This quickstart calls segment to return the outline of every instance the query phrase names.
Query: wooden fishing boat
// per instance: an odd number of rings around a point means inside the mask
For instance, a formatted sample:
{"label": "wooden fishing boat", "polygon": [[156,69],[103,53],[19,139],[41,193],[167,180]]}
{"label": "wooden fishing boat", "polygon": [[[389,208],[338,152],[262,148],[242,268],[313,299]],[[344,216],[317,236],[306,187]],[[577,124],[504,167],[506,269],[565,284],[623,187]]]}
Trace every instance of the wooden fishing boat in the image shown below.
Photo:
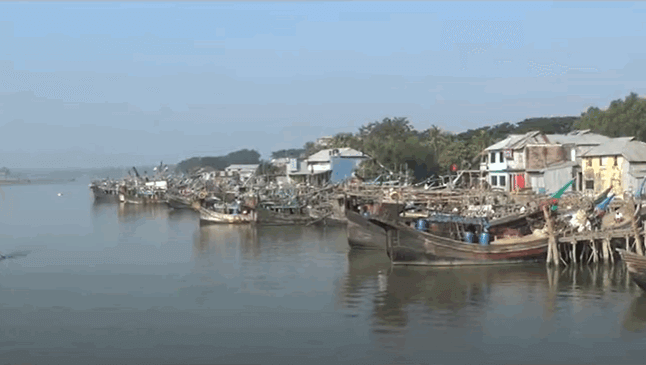
{"label": "wooden fishing boat", "polygon": [[257,208],[258,223],[264,225],[307,225],[315,221],[315,218],[303,212],[302,208],[283,207],[279,207],[262,204]]}
{"label": "wooden fishing boat", "polygon": [[195,200],[189,197],[175,194],[167,194],[167,203],[171,208],[176,209],[192,209],[194,205]]}
{"label": "wooden fishing boat", "polygon": [[630,276],[633,281],[642,289],[646,291],[646,257],[624,250],[620,249],[616,249],[619,253],[622,259],[625,263]]}
{"label": "wooden fishing boat", "polygon": [[[369,218],[372,222],[382,227],[386,233],[387,252],[393,264],[398,265],[419,265],[440,266],[510,264],[546,260],[548,245],[548,236],[537,230],[531,234],[522,235],[517,231],[515,237],[496,238],[492,242],[488,242],[488,223],[486,219],[444,215],[442,219],[432,220],[429,232],[419,227],[415,228],[401,222],[395,222],[377,218]],[[479,235],[472,229],[480,225],[481,244],[467,242],[455,238],[462,233],[466,237],[475,237]]]}
{"label": "wooden fishing boat", "polygon": [[366,205],[359,207],[359,211],[355,208],[347,206],[345,211],[345,215],[347,219],[347,230],[348,244],[353,248],[363,249],[386,250],[386,232],[381,226],[370,220],[370,217],[379,217],[384,219],[397,220],[399,214],[403,208],[403,204],[393,203],[376,204]]}
{"label": "wooden fishing boat", "polygon": [[119,200],[121,203],[134,204],[166,204],[167,202],[166,191],[161,189],[141,188],[138,187],[130,188],[123,186],[122,187],[119,192]]}
{"label": "wooden fishing boat", "polygon": [[211,223],[216,224],[249,224],[258,222],[256,209],[239,204],[225,204],[217,202],[215,204],[211,204],[207,202],[198,208],[200,215],[200,224],[207,224]]}
{"label": "wooden fishing boat", "polygon": [[117,188],[113,189],[100,186],[91,183],[90,188],[93,194],[95,201],[100,202],[104,202],[119,203],[119,194]]}
{"label": "wooden fishing boat", "polygon": [[365,216],[350,210],[346,210],[347,226],[347,231],[348,243],[352,248],[378,250],[386,251],[386,231],[380,226],[372,222]]}

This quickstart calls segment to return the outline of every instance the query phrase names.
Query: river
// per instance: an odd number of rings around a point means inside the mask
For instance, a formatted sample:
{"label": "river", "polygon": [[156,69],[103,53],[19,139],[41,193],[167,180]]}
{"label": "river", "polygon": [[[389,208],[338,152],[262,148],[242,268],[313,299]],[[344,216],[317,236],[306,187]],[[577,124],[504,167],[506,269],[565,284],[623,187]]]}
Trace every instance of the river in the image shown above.
{"label": "river", "polygon": [[198,216],[190,211],[175,211],[162,207],[124,206],[94,203],[86,180],[64,184],[3,186],[0,199],[0,252],[29,252],[24,256],[0,261],[0,364],[416,364],[642,363],[646,342],[646,296],[629,280],[622,264],[547,269],[542,263],[523,266],[442,269],[393,267],[382,252],[350,251],[344,227],[301,227],[200,226]]}

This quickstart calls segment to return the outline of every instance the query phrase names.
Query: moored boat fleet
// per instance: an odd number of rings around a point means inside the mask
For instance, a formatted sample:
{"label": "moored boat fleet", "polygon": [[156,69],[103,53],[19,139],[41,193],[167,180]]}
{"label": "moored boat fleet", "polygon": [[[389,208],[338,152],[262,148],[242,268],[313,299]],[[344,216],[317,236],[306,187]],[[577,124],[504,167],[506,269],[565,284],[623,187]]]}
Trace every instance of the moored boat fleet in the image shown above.
{"label": "moored boat fleet", "polygon": [[[428,190],[411,186],[376,186],[350,180],[337,185],[312,186],[305,184],[281,184],[261,178],[242,181],[218,181],[194,176],[190,177],[159,174],[151,178],[143,178],[135,171],[135,175],[119,181],[96,181],[90,186],[96,200],[124,204],[165,204],[174,209],[190,209],[199,213],[201,224],[307,225],[320,224],[347,224],[348,243],[354,249],[381,250],[394,265],[415,265],[438,266],[519,264],[530,261],[544,261],[568,264],[586,259],[597,261],[601,251],[606,258],[605,243],[598,243],[599,237],[607,238],[610,258],[615,251],[609,247],[635,250],[638,254],[622,251],[621,256],[632,258],[635,254],[641,259],[644,251],[641,201],[615,197],[610,187],[594,198],[567,192],[571,182],[553,195],[521,194],[471,189]],[[641,266],[634,264],[646,277],[646,263]],[[576,245],[583,240],[589,240],[588,245]],[[617,241],[618,236],[626,241]]]}

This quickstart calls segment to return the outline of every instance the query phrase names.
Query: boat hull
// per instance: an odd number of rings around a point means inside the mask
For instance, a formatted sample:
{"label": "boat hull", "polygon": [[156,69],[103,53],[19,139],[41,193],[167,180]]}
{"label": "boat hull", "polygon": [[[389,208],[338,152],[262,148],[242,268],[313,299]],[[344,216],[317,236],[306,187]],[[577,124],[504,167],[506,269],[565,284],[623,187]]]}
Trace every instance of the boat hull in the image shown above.
{"label": "boat hull", "polygon": [[250,224],[256,222],[256,214],[253,212],[249,214],[227,214],[221,213],[206,209],[201,207],[199,208],[200,216],[200,224]]}
{"label": "boat hull", "polygon": [[627,270],[633,282],[643,290],[646,291],[646,257],[633,253],[623,250],[616,250],[619,252],[623,261],[625,262]]}
{"label": "boat hull", "polygon": [[262,207],[258,207],[257,210],[258,219],[257,222],[263,225],[308,225],[316,220],[314,218],[306,214],[300,213],[288,213],[270,210]]}
{"label": "boat hull", "polygon": [[167,204],[168,200],[163,197],[148,197],[132,196],[121,194],[119,196],[119,201],[128,204]]}
{"label": "boat hull", "polygon": [[113,194],[109,193],[104,190],[99,188],[94,187],[91,189],[94,197],[95,202],[96,201],[103,202],[118,203],[119,201],[119,196],[117,193]]}
{"label": "boat hull", "polygon": [[530,235],[518,239],[514,242],[501,244],[494,243],[483,245],[466,243],[424,232],[421,232],[409,227],[393,223],[387,224],[380,222],[386,231],[387,251],[393,265],[457,266],[470,265],[487,265],[518,264],[528,262],[544,261],[547,255],[548,243],[548,237]]}
{"label": "boat hull", "polygon": [[348,243],[351,248],[374,250],[381,250],[386,251],[387,246],[386,237],[386,231],[379,226],[373,223],[365,217],[356,212],[349,210],[346,211],[347,223],[347,231]]}
{"label": "boat hull", "polygon": [[193,209],[193,203],[190,199],[183,197],[173,196],[169,196],[167,199],[167,203],[171,208],[176,209]]}

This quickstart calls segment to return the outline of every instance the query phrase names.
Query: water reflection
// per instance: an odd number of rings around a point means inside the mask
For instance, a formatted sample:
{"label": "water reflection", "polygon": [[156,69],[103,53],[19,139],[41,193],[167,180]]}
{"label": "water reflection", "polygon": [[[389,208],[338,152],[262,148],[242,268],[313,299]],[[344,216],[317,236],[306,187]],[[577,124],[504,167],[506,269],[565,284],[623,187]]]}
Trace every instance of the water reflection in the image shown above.
{"label": "water reflection", "polygon": [[484,312],[493,291],[498,290],[512,296],[522,292],[528,295],[538,290],[543,291],[547,288],[548,282],[546,272],[544,268],[537,265],[528,267],[511,266],[505,267],[436,268],[402,268],[396,267],[387,278],[387,289],[384,295],[376,296],[374,310],[374,318],[379,329],[405,327],[408,323],[407,307],[416,306],[427,315],[439,315],[450,318],[458,319],[463,316],[462,311],[468,307],[470,317],[480,312]]}
{"label": "water reflection", "polygon": [[646,328],[646,294],[640,294],[640,295],[636,297],[632,300],[629,308],[627,311],[623,321],[623,328],[630,332],[643,332]]}
{"label": "water reflection", "polygon": [[195,242],[196,255],[202,257],[208,256],[210,254],[220,246],[224,245],[227,246],[239,247],[242,254],[251,257],[257,257],[260,253],[260,246],[258,236],[257,227],[252,225],[204,225],[199,227],[198,233]]}
{"label": "water reflection", "polygon": [[131,204],[119,203],[118,205],[117,212],[120,222],[130,222],[134,220],[138,220],[143,217],[148,220],[167,219],[169,210],[165,204]]}
{"label": "water reflection", "polygon": [[339,288],[340,292],[338,295],[339,303],[341,308],[358,309],[363,302],[366,296],[370,296],[375,292],[385,292],[387,289],[387,281],[388,275],[391,269],[391,264],[389,259],[382,251],[362,250],[350,250],[347,254],[347,266],[346,273]]}

